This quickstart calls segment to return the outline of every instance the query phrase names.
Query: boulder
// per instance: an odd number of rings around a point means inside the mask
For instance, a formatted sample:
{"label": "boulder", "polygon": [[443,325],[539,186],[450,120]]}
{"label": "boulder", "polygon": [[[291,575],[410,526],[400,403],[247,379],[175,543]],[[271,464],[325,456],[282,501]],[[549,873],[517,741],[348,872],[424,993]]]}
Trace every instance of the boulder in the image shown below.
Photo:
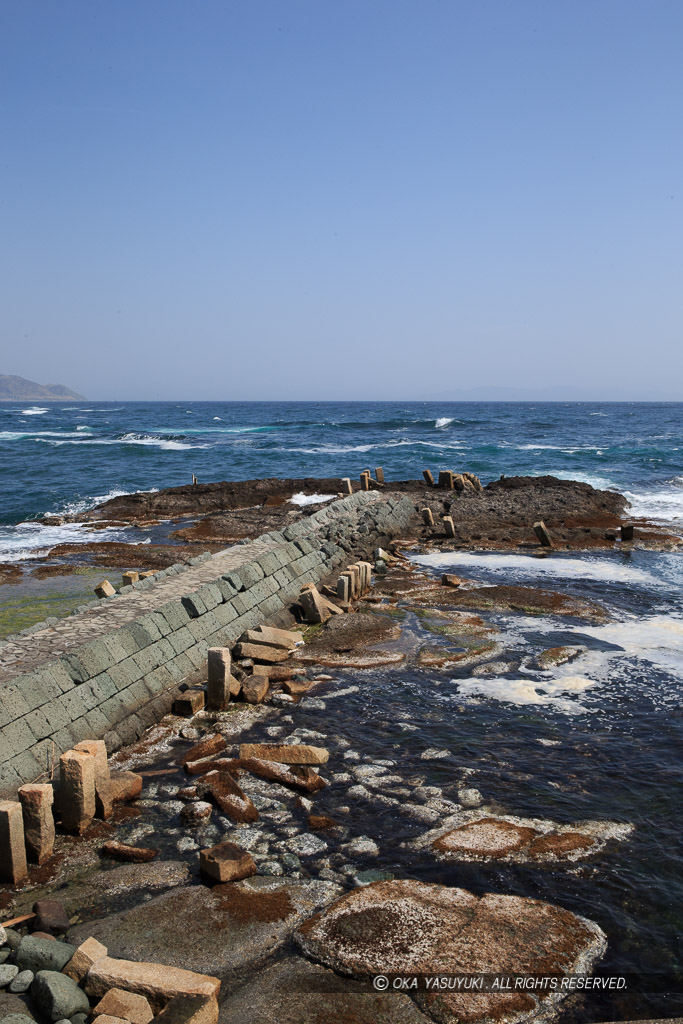
{"label": "boulder", "polygon": [[15,965],[3,964],[0,967],[0,989],[4,988],[10,985],[19,972],[19,968]]}
{"label": "boulder", "polygon": [[16,961],[20,971],[30,970],[37,974],[42,971],[55,972],[61,972],[74,955],[77,947],[67,943],[54,940],[39,938],[33,935],[26,935],[22,939],[16,952]]}
{"label": "boulder", "polygon": [[55,936],[65,934],[70,927],[70,921],[63,905],[59,900],[44,899],[35,902],[32,909],[36,916],[32,923],[32,932],[42,931]]}
{"label": "boulder", "polygon": [[[463,889],[408,880],[379,882],[349,892],[303,924],[294,936],[306,955],[346,975],[525,973],[545,975],[587,973],[606,948],[605,936],[597,925],[562,908],[533,899],[495,894],[475,895]],[[549,1012],[557,999],[557,993],[530,990],[496,993],[418,990],[413,997],[439,1024],[523,1020]]]}
{"label": "boulder", "polygon": [[315,586],[311,586],[301,591],[299,598],[299,602],[306,622],[312,624],[324,624],[330,617],[331,613],[327,605]]}
{"label": "boulder", "polygon": [[242,695],[245,701],[250,704],[259,704],[264,700],[268,693],[269,689],[269,679],[267,675],[253,675],[244,680],[242,687]]}
{"label": "boulder", "polygon": [[9,984],[8,989],[9,993],[18,994],[28,991],[35,977],[33,972],[29,970],[25,970],[16,974]]}
{"label": "boulder", "polygon": [[40,970],[36,975],[31,987],[31,996],[39,1010],[52,1022],[60,1021],[79,1013],[89,1013],[90,1005],[88,997],[73,979],[62,973],[48,970]]}

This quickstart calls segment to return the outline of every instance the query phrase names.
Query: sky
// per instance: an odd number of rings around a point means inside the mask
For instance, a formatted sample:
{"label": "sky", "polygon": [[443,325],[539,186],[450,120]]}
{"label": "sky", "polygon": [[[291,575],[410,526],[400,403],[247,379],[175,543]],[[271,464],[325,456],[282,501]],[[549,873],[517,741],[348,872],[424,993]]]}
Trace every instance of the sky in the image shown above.
{"label": "sky", "polygon": [[540,396],[683,400],[682,171],[683,4],[678,0],[242,0],[0,0],[0,372],[69,386],[92,399],[440,399],[524,389]]}

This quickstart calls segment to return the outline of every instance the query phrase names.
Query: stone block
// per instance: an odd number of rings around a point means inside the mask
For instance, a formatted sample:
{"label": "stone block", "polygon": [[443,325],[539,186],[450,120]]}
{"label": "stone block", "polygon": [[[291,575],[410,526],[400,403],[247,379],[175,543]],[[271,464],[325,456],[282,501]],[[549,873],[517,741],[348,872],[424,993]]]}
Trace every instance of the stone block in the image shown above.
{"label": "stone block", "polygon": [[172,998],[179,995],[201,995],[216,999],[220,990],[220,979],[179,968],[150,963],[116,959],[106,956],[93,963],[88,973],[85,986],[86,993],[93,998],[103,997],[112,987],[146,996],[155,1012],[159,1010]]}
{"label": "stone block", "polygon": [[62,969],[65,974],[80,984],[85,979],[94,963],[107,957],[108,952],[107,948],[93,937],[89,937],[75,949],[71,957]]}
{"label": "stone block", "polygon": [[53,811],[54,791],[52,785],[33,783],[19,787],[18,794],[22,809],[26,849],[29,860],[40,865],[52,856],[55,837],[55,829]]}
{"label": "stone block", "polygon": [[131,1024],[149,1024],[154,1017],[154,1013],[147,999],[142,995],[116,988],[111,988],[92,1010],[93,1018],[103,1015],[121,1018]]}
{"label": "stone block", "polygon": [[453,490],[454,486],[454,473],[451,471],[439,471],[438,487]]}
{"label": "stone block", "polygon": [[342,492],[347,495],[351,495],[353,492],[352,486],[350,478],[342,478]]}
{"label": "stone block", "polygon": [[9,882],[13,885],[20,885],[27,876],[27,869],[22,808],[21,802],[2,800],[0,804],[0,879]]}
{"label": "stone block", "polygon": [[66,752],[60,756],[60,775],[59,804],[62,826],[66,831],[81,834],[87,830],[96,812],[96,763],[93,754],[74,749]]}
{"label": "stone block", "polygon": [[200,854],[200,869],[202,874],[217,883],[241,880],[256,873],[256,867],[252,855],[234,843],[227,841],[210,848],[202,850]]}
{"label": "stone block", "polygon": [[628,542],[634,539],[634,524],[622,524],[620,528],[620,538],[622,542],[624,541]]}
{"label": "stone block", "polygon": [[199,782],[197,786],[199,796],[204,799],[210,799],[218,806],[223,813],[239,822],[252,822],[258,820],[259,814],[249,796],[245,794],[232,777],[227,773],[213,770],[204,775]]}
{"label": "stone block", "polygon": [[261,704],[269,692],[269,677],[266,675],[260,675],[256,674],[249,677],[242,682],[241,687],[242,698],[249,704]]}
{"label": "stone block", "polygon": [[131,585],[139,580],[140,576],[139,572],[135,571],[127,571],[122,573],[122,583],[125,585]]}
{"label": "stone block", "polygon": [[318,624],[325,623],[330,617],[330,612],[314,585],[310,587],[302,589],[298,599],[306,622],[313,624]]}
{"label": "stone block", "polygon": [[548,547],[552,546],[552,540],[543,521],[538,521],[533,525],[533,529],[541,545]]}
{"label": "stone block", "polygon": [[424,507],[426,508],[421,509],[421,512],[424,524],[429,527],[434,527],[434,520],[432,510],[428,507]]}
{"label": "stone block", "polygon": [[94,592],[98,598],[106,598],[114,596],[116,594],[116,590],[109,580],[105,579],[94,587]]}
{"label": "stone block", "polygon": [[185,691],[174,700],[172,706],[174,715],[185,717],[190,717],[196,714],[205,707],[206,697],[204,690],[192,688]]}
{"label": "stone block", "polygon": [[226,647],[209,647],[207,654],[207,707],[211,710],[221,711],[226,709],[230,700],[231,696],[236,696],[239,691],[239,682],[231,675],[231,657],[230,650]]}
{"label": "stone block", "polygon": [[452,517],[448,516],[444,516],[442,521],[443,523],[446,536],[452,538],[456,536],[456,533],[454,523]]}
{"label": "stone block", "polygon": [[293,765],[318,765],[326,763],[329,759],[329,751],[325,748],[307,745],[271,744],[248,743],[240,745],[240,759],[255,758]]}
{"label": "stone block", "polygon": [[431,487],[435,486],[434,478],[432,473],[428,468],[423,471],[423,476],[427,484]]}
{"label": "stone block", "polygon": [[103,740],[85,740],[77,743],[74,749],[92,755],[95,761],[95,782],[96,816],[105,820],[109,819],[112,814],[112,797],[110,771],[107,756],[106,746]]}

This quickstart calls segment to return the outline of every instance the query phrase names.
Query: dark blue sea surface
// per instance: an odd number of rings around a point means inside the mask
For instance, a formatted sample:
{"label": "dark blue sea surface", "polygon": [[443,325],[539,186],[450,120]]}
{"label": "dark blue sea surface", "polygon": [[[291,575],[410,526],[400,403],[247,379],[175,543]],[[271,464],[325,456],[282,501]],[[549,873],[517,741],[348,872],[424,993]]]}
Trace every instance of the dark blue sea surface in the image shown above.
{"label": "dark blue sea surface", "polygon": [[[501,475],[550,473],[622,491],[634,501],[634,510],[668,520],[683,514],[683,403],[332,403],[314,402],[224,403],[174,402],[98,403],[84,402],[42,405],[0,404],[0,524],[12,524],[47,513],[81,510],[112,494],[190,483],[193,472],[201,481],[268,477],[357,476],[364,468],[382,465],[389,480],[420,477],[423,468],[470,469],[486,481]],[[34,532],[12,543],[13,531],[0,531],[0,560],[17,556],[46,539]]]}

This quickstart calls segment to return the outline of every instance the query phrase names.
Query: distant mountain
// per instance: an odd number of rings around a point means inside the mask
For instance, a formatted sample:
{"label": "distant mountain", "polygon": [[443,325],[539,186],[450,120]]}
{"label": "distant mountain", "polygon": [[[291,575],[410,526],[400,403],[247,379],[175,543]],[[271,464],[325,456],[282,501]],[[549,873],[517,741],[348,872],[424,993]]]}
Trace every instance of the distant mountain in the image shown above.
{"label": "distant mountain", "polygon": [[61,384],[51,385],[42,385],[18,376],[0,375],[0,401],[47,401],[64,400],[68,401],[85,400],[83,396]]}

